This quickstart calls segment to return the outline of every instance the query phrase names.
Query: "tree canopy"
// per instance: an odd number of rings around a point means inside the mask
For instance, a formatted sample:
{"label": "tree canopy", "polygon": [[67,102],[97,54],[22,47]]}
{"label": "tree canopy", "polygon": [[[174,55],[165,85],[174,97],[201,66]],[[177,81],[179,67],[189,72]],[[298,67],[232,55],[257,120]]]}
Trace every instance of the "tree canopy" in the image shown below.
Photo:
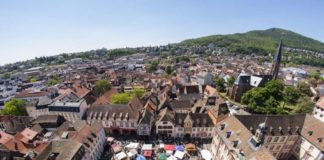
{"label": "tree canopy", "polygon": [[215,77],[214,81],[216,84],[216,88],[218,91],[223,92],[225,91],[225,80],[221,77]]}
{"label": "tree canopy", "polygon": [[94,89],[95,95],[99,96],[101,95],[112,88],[112,87],[111,83],[107,80],[99,80],[95,82],[95,85]]}
{"label": "tree canopy", "polygon": [[235,81],[235,77],[234,76],[230,76],[227,80],[226,84],[228,85],[226,86],[233,86],[233,85]]}
{"label": "tree canopy", "polygon": [[129,93],[117,93],[119,94],[114,94],[112,97],[112,103],[115,104],[126,104],[131,100],[133,96]]}
{"label": "tree canopy", "polygon": [[12,99],[10,101],[6,102],[2,111],[0,112],[4,115],[12,115],[16,116],[25,115],[26,113],[25,106],[25,102],[24,100]]}
{"label": "tree canopy", "polygon": [[298,93],[294,87],[293,86],[289,86],[285,87],[284,86],[281,81],[277,80],[272,80],[265,85],[265,87],[262,87],[254,88],[245,93],[242,98],[242,103],[247,104],[250,111],[254,113],[267,114],[267,113],[272,114],[283,114],[287,113],[285,110],[284,106],[285,105],[281,106],[281,102],[286,102],[290,104],[295,104],[297,101],[299,97]]}

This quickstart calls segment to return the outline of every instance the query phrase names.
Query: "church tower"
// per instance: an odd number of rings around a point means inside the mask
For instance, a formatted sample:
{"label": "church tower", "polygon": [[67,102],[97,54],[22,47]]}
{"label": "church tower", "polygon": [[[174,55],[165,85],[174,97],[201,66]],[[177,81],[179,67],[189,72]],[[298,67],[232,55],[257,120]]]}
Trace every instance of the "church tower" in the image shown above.
{"label": "church tower", "polygon": [[276,52],[275,56],[273,60],[271,71],[272,79],[274,80],[278,78],[278,75],[281,61],[282,53],[281,54],[282,46],[282,40],[280,40],[280,42]]}

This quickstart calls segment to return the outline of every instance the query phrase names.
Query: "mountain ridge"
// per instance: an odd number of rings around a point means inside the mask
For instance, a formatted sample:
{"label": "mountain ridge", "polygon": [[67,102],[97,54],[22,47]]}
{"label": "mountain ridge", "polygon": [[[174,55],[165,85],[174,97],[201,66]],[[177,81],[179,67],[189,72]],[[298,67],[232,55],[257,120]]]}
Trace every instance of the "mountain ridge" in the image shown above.
{"label": "mountain ridge", "polygon": [[206,36],[197,38],[189,39],[182,41],[177,44],[184,45],[207,45],[211,43],[221,47],[228,47],[231,52],[247,54],[252,53],[250,52],[257,53],[263,53],[274,52],[275,48],[281,38],[285,47],[289,47],[293,48],[304,49],[324,53],[324,43],[320,41],[310,38],[298,33],[289,30],[278,28],[270,28],[265,30],[254,30],[243,33],[226,34],[222,34]]}

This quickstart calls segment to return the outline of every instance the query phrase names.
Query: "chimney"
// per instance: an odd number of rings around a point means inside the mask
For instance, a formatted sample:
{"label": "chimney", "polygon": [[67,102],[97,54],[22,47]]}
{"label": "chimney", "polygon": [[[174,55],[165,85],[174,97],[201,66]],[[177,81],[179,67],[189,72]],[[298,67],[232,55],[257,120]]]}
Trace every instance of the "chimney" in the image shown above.
{"label": "chimney", "polygon": [[323,139],[324,138],[319,138],[317,139],[319,144],[320,143],[321,143]]}
{"label": "chimney", "polygon": [[314,131],[308,131],[309,136],[312,136],[313,132]]}

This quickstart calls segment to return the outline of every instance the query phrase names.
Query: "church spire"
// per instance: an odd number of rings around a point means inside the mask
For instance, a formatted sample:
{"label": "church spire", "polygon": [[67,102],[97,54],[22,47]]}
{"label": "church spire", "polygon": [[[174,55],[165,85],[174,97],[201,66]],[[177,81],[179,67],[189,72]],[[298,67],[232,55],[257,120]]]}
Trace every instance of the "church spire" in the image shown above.
{"label": "church spire", "polygon": [[278,78],[278,75],[281,61],[282,53],[281,54],[282,50],[281,52],[282,48],[282,40],[280,40],[280,42],[276,52],[275,56],[273,60],[272,68],[271,69],[271,73],[272,77],[274,80]]}

